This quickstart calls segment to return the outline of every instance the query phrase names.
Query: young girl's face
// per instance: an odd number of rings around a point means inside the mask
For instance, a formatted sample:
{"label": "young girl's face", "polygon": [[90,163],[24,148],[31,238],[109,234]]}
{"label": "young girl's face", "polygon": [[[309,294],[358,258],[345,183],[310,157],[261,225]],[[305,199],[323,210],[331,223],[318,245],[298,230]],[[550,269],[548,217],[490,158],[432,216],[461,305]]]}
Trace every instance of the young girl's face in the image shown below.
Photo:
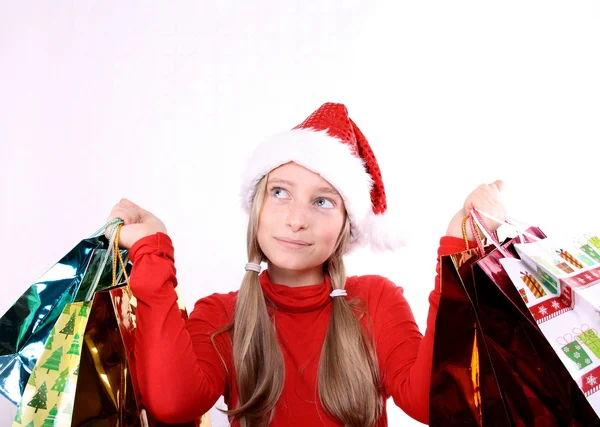
{"label": "young girl's face", "polygon": [[333,252],[345,219],[345,207],[341,196],[330,184],[319,175],[294,163],[288,163],[270,172],[267,184],[265,198],[260,216],[257,237],[261,249],[271,263],[282,269],[301,271],[321,266]]}

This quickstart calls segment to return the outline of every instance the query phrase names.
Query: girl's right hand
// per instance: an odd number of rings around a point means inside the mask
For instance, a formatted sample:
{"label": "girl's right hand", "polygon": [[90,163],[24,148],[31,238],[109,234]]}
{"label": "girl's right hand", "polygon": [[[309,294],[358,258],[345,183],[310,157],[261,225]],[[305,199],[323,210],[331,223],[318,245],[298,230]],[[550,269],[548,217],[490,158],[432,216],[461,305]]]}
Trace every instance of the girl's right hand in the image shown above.
{"label": "girl's right hand", "polygon": [[[119,239],[119,247],[125,249],[129,249],[139,240],[147,236],[158,232],[167,233],[165,225],[159,218],[130,201],[123,198],[113,208],[107,222],[117,218],[124,220],[124,224],[121,229]],[[109,226],[105,233],[107,240],[114,226]]]}

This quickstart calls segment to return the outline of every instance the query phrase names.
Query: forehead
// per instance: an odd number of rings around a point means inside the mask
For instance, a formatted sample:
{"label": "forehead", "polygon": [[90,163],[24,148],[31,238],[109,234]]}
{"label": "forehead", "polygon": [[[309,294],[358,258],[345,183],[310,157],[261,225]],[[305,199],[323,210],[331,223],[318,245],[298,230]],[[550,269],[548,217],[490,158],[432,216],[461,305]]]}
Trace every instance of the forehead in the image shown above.
{"label": "forehead", "polygon": [[335,191],[337,194],[337,191],[331,184],[318,174],[302,166],[292,162],[290,162],[272,170],[269,174],[269,182],[279,180],[289,181],[295,185],[310,186],[314,186],[322,188],[326,188]]}

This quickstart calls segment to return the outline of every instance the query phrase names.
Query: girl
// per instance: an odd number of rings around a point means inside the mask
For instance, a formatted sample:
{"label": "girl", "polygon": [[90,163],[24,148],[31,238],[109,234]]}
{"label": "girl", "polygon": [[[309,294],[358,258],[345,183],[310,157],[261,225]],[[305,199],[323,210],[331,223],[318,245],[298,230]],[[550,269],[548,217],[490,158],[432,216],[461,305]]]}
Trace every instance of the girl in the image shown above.
{"label": "girl", "polygon": [[[438,276],[429,298],[430,306],[425,336],[420,333],[402,289],[382,276],[346,277],[343,256],[357,246],[369,245],[377,249],[393,249],[400,244],[390,224],[401,219],[389,217],[383,183],[377,162],[365,137],[350,118],[344,105],[326,103],[296,128],[267,140],[258,147],[247,167],[242,194],[244,208],[249,212],[246,272],[239,291],[200,298],[186,322],[180,315],[174,288],[177,284],[173,245],[164,224],[155,216],[124,198],[114,207],[108,220],[120,218],[124,221],[120,239],[121,247],[130,249],[132,290],[138,300],[136,358],[139,368],[139,383],[146,408],[159,420],[173,424],[201,417],[223,394],[233,426],[387,426],[385,403],[390,396],[409,416],[428,424],[429,388],[435,321],[440,295]],[[506,214],[499,196],[502,181],[480,186],[468,196],[441,239],[438,256],[465,250],[460,222],[475,207],[504,220]],[[485,222],[492,231],[499,226]],[[261,273],[262,261],[269,267]]]}

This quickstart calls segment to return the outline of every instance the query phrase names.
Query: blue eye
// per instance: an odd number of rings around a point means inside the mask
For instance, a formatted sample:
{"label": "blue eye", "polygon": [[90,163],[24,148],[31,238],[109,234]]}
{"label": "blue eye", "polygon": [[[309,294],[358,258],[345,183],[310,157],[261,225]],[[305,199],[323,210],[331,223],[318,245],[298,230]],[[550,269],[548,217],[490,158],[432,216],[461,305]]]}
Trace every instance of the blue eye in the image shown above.
{"label": "blue eye", "polygon": [[[285,195],[290,196],[286,193],[288,192],[282,188],[278,187],[275,187],[270,190],[275,197],[280,198],[287,196]],[[282,194],[282,193],[284,193],[283,197]]]}
{"label": "blue eye", "polygon": [[[335,206],[332,201],[326,198],[319,198],[315,203],[318,205],[316,206],[322,207],[327,209],[331,209],[335,207]],[[326,204],[328,203],[329,205]]]}

